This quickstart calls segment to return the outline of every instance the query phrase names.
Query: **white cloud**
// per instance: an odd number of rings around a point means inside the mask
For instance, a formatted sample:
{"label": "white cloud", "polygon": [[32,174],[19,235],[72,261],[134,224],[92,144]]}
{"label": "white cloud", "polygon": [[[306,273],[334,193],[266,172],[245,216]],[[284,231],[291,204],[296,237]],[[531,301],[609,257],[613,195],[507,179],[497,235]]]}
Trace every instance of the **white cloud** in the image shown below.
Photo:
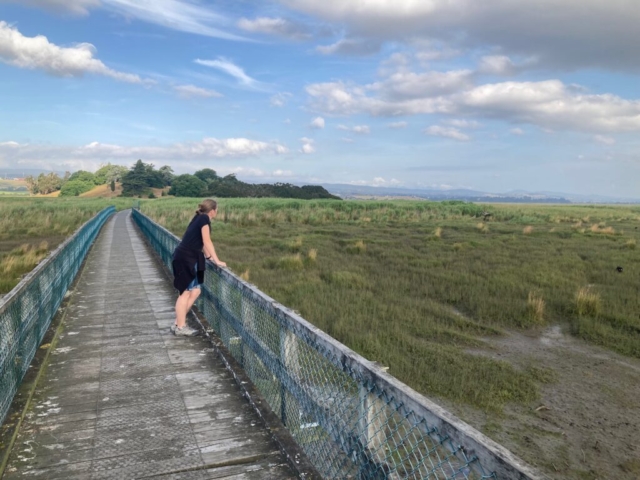
{"label": "white cloud", "polygon": [[100,0],[0,0],[0,3],[19,3],[25,5],[44,8],[48,10],[66,13],[70,13],[74,15],[87,15],[90,8],[100,7]]}
{"label": "white cloud", "polygon": [[218,57],[218,60],[206,60],[196,59],[195,63],[205,66],[217,69],[233,77],[241,84],[245,86],[254,88],[259,86],[259,82],[246,74],[243,69],[224,57]]}
{"label": "white cloud", "polygon": [[359,180],[347,182],[352,185],[369,186],[377,187],[386,186],[395,186],[402,185],[402,182],[394,178],[388,181],[382,177],[376,177],[372,180]]}
{"label": "white cloud", "polygon": [[455,127],[460,128],[466,128],[470,129],[477,128],[480,126],[479,122],[478,122],[474,120],[456,119],[450,119],[452,120],[447,120],[446,123]]}
{"label": "white cloud", "polygon": [[49,168],[54,165],[61,169],[95,168],[102,163],[109,161],[129,164],[140,158],[147,162],[194,162],[221,159],[243,158],[264,155],[275,155],[287,153],[289,149],[276,142],[265,142],[242,138],[232,138],[220,139],[208,137],[196,142],[178,143],[166,146],[125,146],[93,142],[79,147],[59,145],[29,144],[16,144],[16,142],[5,142],[0,145],[0,165],[16,165]]}
{"label": "white cloud", "polygon": [[329,55],[338,54],[350,56],[361,56],[372,55],[380,51],[381,43],[376,41],[370,41],[359,39],[346,38],[340,40],[333,44],[325,46],[317,46],[315,50],[324,55]]}
{"label": "white cloud", "polygon": [[404,121],[400,121],[398,122],[392,122],[386,125],[390,128],[395,129],[402,129],[407,127],[408,126],[408,122]]}
{"label": "white cloud", "polygon": [[253,20],[242,18],[237,23],[238,27],[246,31],[254,33],[259,33],[279,36],[295,40],[301,40],[310,38],[310,34],[303,26],[288,20],[281,18],[260,17]]}
{"label": "white cloud", "polygon": [[[438,88],[405,81],[412,76],[405,74],[399,76],[395,74],[388,79],[369,85],[351,85],[339,82],[313,84],[306,87],[312,109],[334,115],[369,114],[373,116],[389,116],[431,114],[462,115],[488,118],[535,125],[547,130],[553,129],[591,132],[595,133],[640,131],[640,101],[623,99],[611,94],[587,94],[581,89],[565,85],[559,79],[535,82],[512,82],[492,83],[474,86],[466,82],[443,82]],[[441,78],[450,80],[460,75],[441,76]],[[454,91],[453,84],[459,87],[459,91]]]}
{"label": "white cloud", "polygon": [[458,129],[450,127],[434,126],[429,126],[425,131],[428,135],[449,138],[460,141],[469,141],[471,137],[459,131]]}
{"label": "white cloud", "polygon": [[346,34],[372,41],[405,41],[414,38],[443,41],[455,46],[476,48],[497,47],[504,53],[538,58],[540,66],[552,65],[560,68],[593,67],[634,70],[640,62],[640,51],[636,47],[640,42],[640,10],[634,0],[617,0],[613,2],[598,0],[487,0],[480,2],[476,0],[398,0],[394,1],[372,0],[280,0],[294,9],[330,21],[343,23],[346,27]]}
{"label": "white cloud", "polygon": [[382,98],[390,100],[397,100],[428,97],[456,92],[473,85],[473,72],[469,70],[458,70],[445,72],[431,71],[422,73],[404,72],[398,72],[393,74],[383,81],[374,83],[365,87],[369,90],[378,91]]}
{"label": "white cloud", "polygon": [[107,76],[117,80],[135,84],[154,83],[149,80],[142,80],[138,75],[116,71],[108,67],[101,61],[93,57],[96,52],[95,46],[88,43],[81,43],[71,47],[61,47],[49,42],[45,36],[25,37],[15,28],[2,21],[0,21],[0,61],[21,68],[42,70],[52,75],[64,77],[80,77],[87,73]]}
{"label": "white cloud", "polygon": [[524,135],[524,130],[520,128],[512,128],[510,131],[511,134],[519,136]]}
{"label": "white cloud", "polygon": [[193,98],[203,98],[222,97],[222,94],[215,91],[199,87],[192,85],[176,85],[172,87],[179,95],[182,98],[188,99]]}
{"label": "white cloud", "polygon": [[325,122],[324,118],[320,117],[315,117],[310,124],[310,127],[316,129],[324,129],[325,127]]}
{"label": "white cloud", "polygon": [[516,71],[516,66],[508,56],[500,55],[483,56],[478,67],[479,72],[485,74],[507,76],[514,75]]}
{"label": "white cloud", "polygon": [[366,125],[360,125],[351,127],[344,125],[338,125],[337,128],[341,130],[346,131],[352,132],[358,134],[370,134],[370,127]]}
{"label": "white cloud", "polygon": [[287,102],[292,96],[292,94],[287,92],[283,92],[275,94],[271,97],[270,101],[270,105],[274,107],[284,107]]}
{"label": "white cloud", "polygon": [[302,142],[302,146],[300,150],[300,152],[306,154],[310,154],[315,152],[314,140],[306,137],[303,137],[299,140]]}
{"label": "white cloud", "polygon": [[616,143],[616,141],[614,138],[607,136],[599,135],[595,135],[594,138],[597,142],[607,145],[612,145]]}

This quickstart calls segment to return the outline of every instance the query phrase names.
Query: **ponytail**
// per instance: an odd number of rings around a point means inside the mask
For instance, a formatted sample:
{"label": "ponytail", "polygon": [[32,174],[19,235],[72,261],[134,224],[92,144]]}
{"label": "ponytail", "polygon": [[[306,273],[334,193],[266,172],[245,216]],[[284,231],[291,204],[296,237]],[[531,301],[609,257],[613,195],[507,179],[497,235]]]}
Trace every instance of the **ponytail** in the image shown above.
{"label": "ponytail", "polygon": [[200,214],[206,214],[213,210],[217,210],[217,202],[211,199],[207,199],[198,205],[198,209],[194,212],[196,216]]}

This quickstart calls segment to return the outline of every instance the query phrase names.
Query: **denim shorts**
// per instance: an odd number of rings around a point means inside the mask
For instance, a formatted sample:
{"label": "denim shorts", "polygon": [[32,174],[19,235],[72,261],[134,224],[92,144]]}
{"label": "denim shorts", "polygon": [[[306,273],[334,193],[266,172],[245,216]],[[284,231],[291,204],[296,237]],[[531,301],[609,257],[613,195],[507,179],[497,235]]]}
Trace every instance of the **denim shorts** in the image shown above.
{"label": "denim shorts", "polygon": [[191,282],[185,290],[190,291],[197,288],[200,288],[201,284],[198,281],[198,267],[197,262],[194,267],[195,275],[194,279]]}

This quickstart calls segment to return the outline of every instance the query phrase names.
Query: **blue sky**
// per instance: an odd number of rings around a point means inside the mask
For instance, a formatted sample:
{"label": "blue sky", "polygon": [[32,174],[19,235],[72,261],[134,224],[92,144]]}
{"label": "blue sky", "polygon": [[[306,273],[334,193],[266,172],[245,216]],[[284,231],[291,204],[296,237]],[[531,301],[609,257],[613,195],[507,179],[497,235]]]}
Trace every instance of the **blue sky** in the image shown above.
{"label": "blue sky", "polygon": [[640,7],[635,0],[335,0],[214,1],[167,0],[0,0],[0,168],[39,168],[47,170],[93,170],[107,162],[130,165],[139,158],[159,166],[170,164],[178,174],[208,167],[252,182],[330,183],[439,188],[470,188],[501,193],[515,189],[640,197],[640,49]]}

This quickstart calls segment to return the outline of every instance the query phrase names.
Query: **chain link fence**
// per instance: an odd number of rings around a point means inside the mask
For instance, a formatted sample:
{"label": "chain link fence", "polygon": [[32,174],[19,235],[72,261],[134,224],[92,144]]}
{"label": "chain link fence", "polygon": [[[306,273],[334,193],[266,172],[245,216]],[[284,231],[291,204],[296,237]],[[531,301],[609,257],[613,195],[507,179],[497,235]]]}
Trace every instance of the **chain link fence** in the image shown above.
{"label": "chain link fence", "polygon": [[69,287],[74,280],[95,238],[106,221],[115,211],[115,207],[108,207],[87,222],[55,250],[22,280],[15,288],[0,301],[0,424],[3,423],[14,396],[41,342]]}
{"label": "chain link fence", "polygon": [[[237,276],[208,262],[203,290],[197,305],[210,325],[323,477],[330,479],[539,479],[538,474],[511,453],[385,372],[382,368],[360,356]],[[172,253],[180,239],[134,209],[133,219],[167,267],[171,268]]]}

